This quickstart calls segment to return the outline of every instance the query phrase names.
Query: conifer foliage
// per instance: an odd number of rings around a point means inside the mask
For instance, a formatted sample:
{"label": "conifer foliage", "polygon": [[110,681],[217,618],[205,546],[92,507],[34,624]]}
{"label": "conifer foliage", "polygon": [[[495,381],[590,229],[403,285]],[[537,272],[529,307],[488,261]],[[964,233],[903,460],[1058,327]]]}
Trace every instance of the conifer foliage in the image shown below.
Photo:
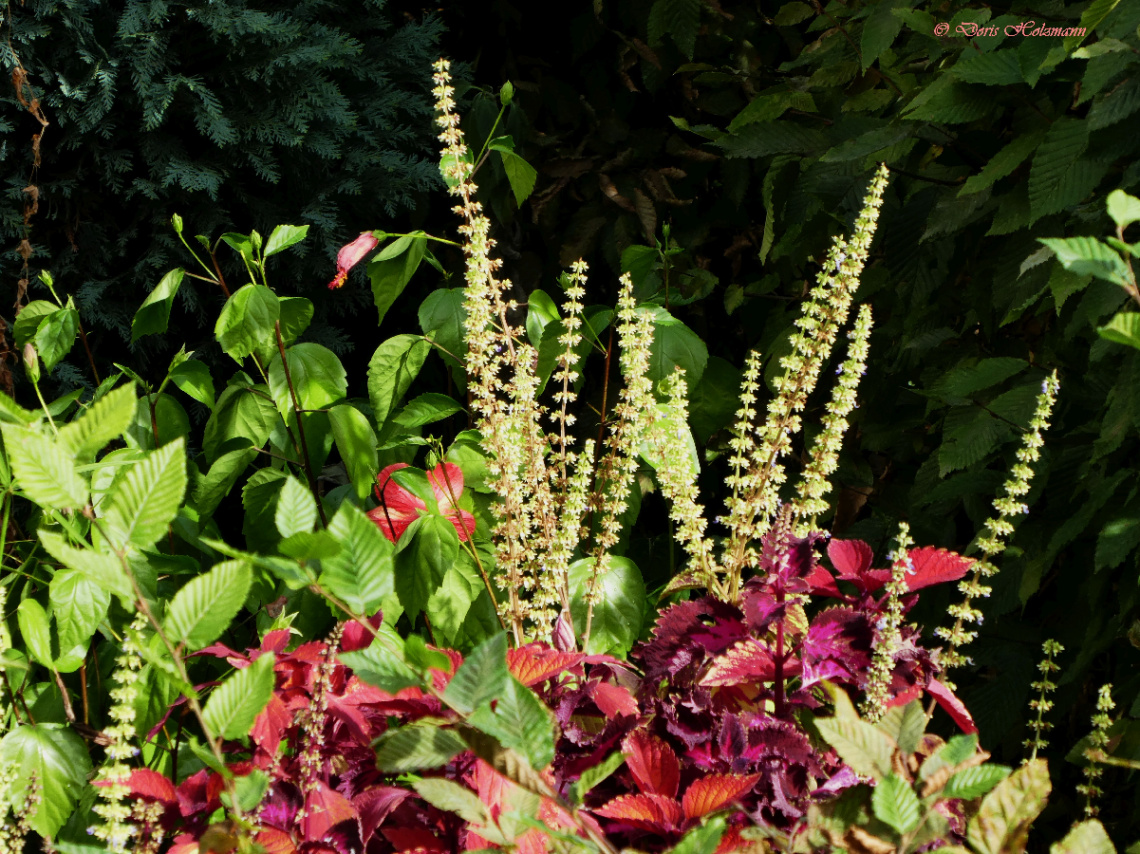
{"label": "conifer foliage", "polygon": [[[96,355],[110,360],[130,333],[130,319],[138,303],[180,256],[168,219],[177,211],[203,235],[297,220],[313,226],[303,260],[291,263],[292,290],[323,288],[329,256],[379,208],[394,214],[435,181],[435,165],[425,158],[431,108],[425,85],[442,26],[435,18],[400,23],[382,0],[354,3],[352,14],[318,0],[182,0],[98,0],[82,4],[33,0],[12,7],[0,40],[5,73],[26,69],[25,98],[38,98],[47,121],[35,171],[29,135],[42,129],[11,88],[5,87],[0,134],[6,177],[4,201],[0,206],[0,232],[9,250],[27,236],[32,248],[31,269],[50,268],[96,333]],[[221,294],[188,281],[178,302],[190,313]],[[38,208],[25,234],[24,211],[28,183],[38,186]],[[318,317],[314,333],[336,346],[336,319],[326,324]],[[5,272],[15,278],[24,261],[12,251],[3,260]]]}

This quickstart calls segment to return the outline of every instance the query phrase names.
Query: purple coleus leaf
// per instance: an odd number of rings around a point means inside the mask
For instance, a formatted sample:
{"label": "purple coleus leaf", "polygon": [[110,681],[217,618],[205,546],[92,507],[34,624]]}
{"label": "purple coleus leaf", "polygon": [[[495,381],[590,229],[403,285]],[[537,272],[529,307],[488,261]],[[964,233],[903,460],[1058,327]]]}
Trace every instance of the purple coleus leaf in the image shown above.
{"label": "purple coleus leaf", "polygon": [[647,679],[655,680],[674,675],[696,662],[700,663],[707,657],[716,655],[748,636],[748,630],[738,609],[726,603],[707,597],[699,600],[678,603],[662,612],[653,631],[653,640],[639,648],[639,654]]}
{"label": "purple coleus leaf", "polygon": [[857,684],[860,676],[870,668],[873,630],[867,616],[848,607],[838,606],[824,610],[812,620],[800,652],[803,663],[801,687],[806,688],[824,680],[838,681],[848,684]]}

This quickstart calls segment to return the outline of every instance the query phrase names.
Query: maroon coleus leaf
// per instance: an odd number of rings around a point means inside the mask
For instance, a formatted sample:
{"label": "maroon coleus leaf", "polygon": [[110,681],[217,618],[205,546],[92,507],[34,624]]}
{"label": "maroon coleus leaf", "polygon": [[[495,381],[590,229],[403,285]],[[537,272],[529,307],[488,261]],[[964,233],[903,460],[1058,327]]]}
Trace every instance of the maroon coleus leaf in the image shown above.
{"label": "maroon coleus leaf", "polygon": [[695,662],[700,662],[709,656],[713,657],[749,635],[738,608],[708,597],[676,604],[666,609],[660,614],[650,642],[640,646],[634,656],[643,662],[646,678],[652,682],[677,673]]}
{"label": "maroon coleus leaf", "polygon": [[350,801],[341,794],[328,786],[325,782],[318,780],[314,788],[305,797],[304,817],[300,820],[300,831],[306,841],[320,841],[333,826],[356,817],[356,811]]}
{"label": "maroon coleus leaf", "polygon": [[628,767],[642,793],[659,795],[674,798],[678,792],[680,779],[680,764],[674,751],[662,740],[641,730],[635,730],[622,741],[622,750]]}
{"label": "maroon coleus leaf", "polygon": [[771,650],[764,644],[754,638],[750,637],[741,641],[715,659],[700,680],[700,684],[707,687],[739,685],[760,682],[771,682],[775,677],[776,667]]}
{"label": "maroon coleus leaf", "polygon": [[923,547],[909,551],[905,575],[906,584],[910,591],[915,591],[935,584],[958,580],[965,576],[973,567],[977,561],[944,549],[932,547]]}
{"label": "maroon coleus leaf", "polygon": [[825,536],[813,531],[806,537],[797,537],[785,529],[783,525],[776,524],[762,538],[760,562],[761,575],[772,587],[793,592],[805,592],[808,588],[805,580],[811,575],[818,562],[813,545]]}
{"label": "maroon coleus leaf", "polygon": [[871,662],[872,628],[866,616],[848,607],[837,606],[824,610],[813,618],[800,651],[803,664],[801,687],[806,688],[824,680],[837,680],[850,684],[857,682],[861,674],[865,673]]}
{"label": "maroon coleus leaf", "polygon": [[651,794],[623,795],[594,810],[596,815],[618,821],[636,828],[658,833],[667,833],[679,830],[684,820],[684,814],[681,806],[675,799],[661,795]]}
{"label": "maroon coleus leaf", "polygon": [[744,794],[750,791],[761,778],[760,774],[739,775],[735,774],[712,774],[695,781],[687,788],[682,800],[682,808],[686,819],[693,820],[717,811],[735,802]]}
{"label": "maroon coleus leaf", "polygon": [[376,786],[360,793],[352,799],[352,804],[359,817],[362,844],[367,846],[378,828],[382,825],[387,817],[406,799],[412,796],[412,792],[407,789],[389,786]]}

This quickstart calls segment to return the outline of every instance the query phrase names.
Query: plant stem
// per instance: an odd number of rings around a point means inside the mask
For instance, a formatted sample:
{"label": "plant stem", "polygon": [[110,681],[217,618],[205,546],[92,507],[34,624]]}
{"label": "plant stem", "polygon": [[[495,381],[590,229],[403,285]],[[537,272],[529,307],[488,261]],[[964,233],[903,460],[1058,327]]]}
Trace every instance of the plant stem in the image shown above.
{"label": "plant stem", "polygon": [[88,359],[96,385],[98,386],[101,382],[89,344],[87,334],[80,319],[78,322],[78,329],[81,340]]}
{"label": "plant stem", "polygon": [[287,385],[289,389],[297,424],[297,430],[301,448],[302,464],[312,493],[316,501],[318,510],[323,526],[327,528],[328,523],[319,492],[318,485],[312,467],[303,426],[299,402],[292,379],[286,356],[282,333],[279,320],[275,324],[275,333]]}

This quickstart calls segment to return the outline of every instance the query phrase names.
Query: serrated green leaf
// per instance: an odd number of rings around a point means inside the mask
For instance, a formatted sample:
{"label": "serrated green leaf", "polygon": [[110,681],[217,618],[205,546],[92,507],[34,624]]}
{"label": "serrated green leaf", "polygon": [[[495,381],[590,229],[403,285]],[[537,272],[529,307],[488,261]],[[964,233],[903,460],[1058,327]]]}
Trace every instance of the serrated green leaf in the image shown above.
{"label": "serrated green leaf", "polygon": [[1011,774],[1011,768],[999,765],[984,764],[964,769],[950,778],[942,792],[942,796],[948,798],[958,798],[969,800],[982,796]]}
{"label": "serrated green leaf", "polygon": [[469,789],[445,778],[424,778],[413,783],[413,787],[422,798],[439,809],[456,814],[469,824],[477,826],[489,822],[489,816],[478,796]]}
{"label": "serrated green leaf", "polygon": [[19,312],[13,325],[13,335],[17,347],[21,349],[33,341],[36,333],[42,323],[59,308],[55,303],[44,300],[33,300],[24,306]]}
{"label": "serrated green leaf", "polygon": [[690,329],[661,307],[652,306],[641,309],[652,314],[654,330],[649,369],[647,375],[655,383],[672,376],[677,367],[685,370],[685,382],[690,390],[699,383],[708,361],[708,349],[703,340]]}
{"label": "serrated green leaf", "polygon": [[1009,175],[1029,157],[1041,142],[1045,134],[1042,129],[1017,136],[1008,144],[1000,150],[988,161],[979,174],[971,176],[965,183],[959,192],[960,196],[978,193],[993,185],[997,181]]}
{"label": "serrated green leaf", "polygon": [[610,776],[625,762],[625,755],[619,751],[611,754],[604,760],[583,770],[579,778],[574,784],[572,789],[574,802],[581,803],[590,791]]}
{"label": "serrated green leaf", "polygon": [[90,406],[76,420],[60,428],[59,441],[76,457],[88,457],[104,447],[107,443],[123,434],[134,418],[137,405],[136,389],[132,382],[105,394]]}
{"label": "serrated green leaf", "polygon": [[382,343],[374,353],[368,367],[368,391],[376,424],[382,428],[418,374],[432,347],[421,337],[413,335],[399,335]]}
{"label": "serrated green leaf", "polygon": [[758,122],[749,125],[737,133],[726,136],[717,141],[716,145],[723,149],[727,158],[759,158],[777,154],[798,154],[807,155],[826,149],[830,139],[822,132],[787,121],[773,122]]}
{"label": "serrated green leaf", "polygon": [[346,502],[339,508],[327,531],[341,543],[340,553],[321,562],[322,570],[319,581],[320,585],[344,602],[354,613],[367,616],[374,614],[385,598],[394,591],[394,566],[393,559],[396,547],[363,512]]}
{"label": "serrated green leaf", "polygon": [[1140,77],[1134,76],[1110,92],[1106,96],[1095,101],[1088,112],[1087,119],[1091,131],[1102,130],[1128,118],[1140,108]]}
{"label": "serrated green leaf", "polygon": [[1096,329],[1101,337],[1114,342],[1140,349],[1140,312],[1118,312],[1109,323]]}
{"label": "serrated green leaf", "polygon": [[885,50],[891,47],[903,27],[903,21],[893,13],[894,9],[909,5],[908,0],[889,0],[875,6],[865,21],[860,39],[860,56],[864,72],[878,60]]}
{"label": "serrated green leaf", "polygon": [[509,674],[506,662],[507,641],[505,633],[500,632],[477,647],[467,656],[448,685],[443,696],[444,701],[462,714],[468,714],[480,705],[503,695],[509,681]]}
{"label": "serrated green leaf", "polygon": [[257,456],[257,450],[251,449],[237,449],[223,454],[215,460],[206,473],[196,481],[194,489],[194,505],[202,519],[211,516],[242,474]]}
{"label": "serrated green leaf", "polygon": [[376,761],[381,770],[391,773],[396,773],[440,767],[450,761],[457,754],[467,749],[466,744],[455,732],[425,723],[419,723],[389,730],[377,742]]}
{"label": "serrated green leaf", "polygon": [[1040,242],[1051,249],[1060,263],[1068,270],[1079,275],[1091,275],[1122,286],[1128,283],[1128,268],[1117,252],[1095,238],[1082,236],[1071,238],[1038,238]]}
{"label": "serrated green leaf", "polygon": [[374,639],[368,648],[360,650],[339,653],[339,659],[348,667],[365,683],[377,686],[383,690],[393,694],[406,687],[422,685],[422,681],[420,677],[393,648],[403,644],[397,635],[393,638],[381,636]]}
{"label": "serrated green leaf", "polygon": [[921,805],[917,796],[909,784],[896,774],[891,773],[877,783],[872,794],[872,807],[875,817],[889,826],[898,833],[904,835],[916,829],[921,819]]}
{"label": "serrated green leaf", "polygon": [[49,585],[49,600],[57,629],[60,653],[55,663],[56,669],[64,673],[76,671],[83,664],[94,633],[107,615],[111,600],[110,594],[79,571],[69,569],[56,572]]}
{"label": "serrated green leaf", "polygon": [[30,657],[50,668],[54,667],[54,659],[52,655],[49,617],[39,602],[34,599],[24,599],[17,608],[17,619],[21,634]]}
{"label": "serrated green leaf", "polygon": [[943,74],[931,84],[920,89],[918,94],[903,110],[904,117],[911,120],[956,124],[970,122],[983,118],[993,107],[992,96],[983,88],[960,82],[951,75]]}
{"label": "serrated green leaf", "polygon": [[535,694],[509,675],[500,694],[496,695],[497,702],[493,713],[488,704],[479,705],[468,717],[468,723],[498,740],[502,746],[514,751],[524,757],[533,770],[542,771],[553,760],[555,751],[552,716]]}
{"label": "serrated green leaf", "polygon": [[400,547],[395,557],[395,589],[401,604],[411,620],[423,611],[432,595],[442,583],[446,574],[455,562],[459,549],[459,542],[456,530],[447,518],[435,514],[418,517],[400,537]]}
{"label": "serrated green leaf", "polygon": [[1028,190],[1032,222],[1047,214],[1059,211],[1081,200],[1083,193],[1079,196],[1080,186],[1072,181],[1074,167],[1088,146],[1090,128],[1088,122],[1070,117],[1061,117],[1051,125],[1034,155],[1030,170]]}
{"label": "serrated green leaf", "polygon": [[4,423],[0,427],[16,484],[23,494],[42,507],[50,509],[81,508],[88,502],[88,483],[79,473],[71,456],[61,445],[35,431]]}
{"label": "serrated green leaf", "polygon": [[184,269],[178,268],[167,273],[150,293],[132,318],[132,344],[142,336],[150,334],[161,334],[167,332],[170,312],[175,297],[179,289],[184,276]]}
{"label": "serrated green leaf", "polygon": [[842,718],[838,716],[834,718],[816,718],[815,723],[823,737],[836,751],[842,760],[860,775],[872,777],[879,783],[892,773],[891,756],[895,747],[894,742],[873,725],[857,718]]}
{"label": "serrated green leaf", "polygon": [[792,0],[781,5],[773,19],[773,23],[777,26],[792,26],[805,20],[814,14],[813,8],[800,0]]}
{"label": "serrated green leaf", "polygon": [[962,57],[952,68],[952,73],[959,79],[965,82],[996,86],[1009,86],[1024,82],[1021,71],[1017,53],[1014,49],[1000,49],[987,53],[963,52]]}
{"label": "serrated green leaf", "polygon": [[1051,790],[1051,785],[1046,763],[1039,759],[1021,767],[1000,783],[985,797],[978,812],[968,823],[967,837],[972,847],[980,854],[1003,854],[1008,851],[1024,850],[1030,824],[1040,813]]}
{"label": "serrated green leaf", "polygon": [[239,739],[247,736],[256,718],[268,703],[275,685],[275,656],[271,653],[262,653],[252,664],[233,673],[211,692],[203,710],[203,720],[214,734],[226,739]]}
{"label": "serrated green leaf", "polygon": [[252,580],[252,574],[248,563],[240,560],[231,560],[217,564],[208,572],[191,580],[176,593],[168,606],[163,628],[172,641],[191,650],[198,650],[210,644],[220,636],[240,610],[246,599]]}
{"label": "serrated green leaf", "polygon": [[33,777],[40,792],[40,802],[32,809],[29,823],[33,830],[45,837],[54,837],[66,822],[86,784],[92,765],[84,742],[74,731],[59,724],[21,725],[8,733],[0,743],[0,765],[10,769],[8,789],[0,794],[16,807],[24,805]]}
{"label": "serrated green leaf", "polygon": [[71,307],[56,310],[46,317],[36,330],[33,342],[43,368],[48,374],[66,356],[75,343],[79,321],[78,312]]}
{"label": "serrated green leaf", "polygon": [[134,597],[133,590],[120,561],[115,555],[97,552],[90,548],[76,548],[67,544],[62,536],[47,529],[41,527],[37,533],[46,551],[55,559],[69,568],[78,571],[109,594],[118,596],[125,607],[130,607]]}
{"label": "serrated green leaf", "polygon": [[215,327],[215,336],[224,351],[239,363],[261,347],[275,332],[275,325],[280,316],[280,303],[275,293],[266,286],[248,284],[233,293],[224,306]]}
{"label": "serrated green leaf", "polygon": [[1116,854],[1116,850],[1102,824],[1097,819],[1090,819],[1074,825],[1066,836],[1060,841],[1051,845],[1050,854]]}
{"label": "serrated green leaf", "polygon": [[187,486],[186,462],[183,440],[178,439],[150,452],[139,462],[133,465],[116,485],[109,498],[109,506],[106,512],[107,524],[121,543],[129,543],[140,548],[149,548],[163,536],[176,516]]}
{"label": "serrated green leaf", "polygon": [[312,531],[318,519],[318,508],[312,493],[294,477],[290,475],[286,479],[279,496],[274,517],[277,530],[283,538],[298,533]]}
{"label": "serrated green leaf", "polygon": [[272,231],[264,246],[263,257],[267,258],[284,250],[300,242],[306,238],[309,226],[277,225]]}
{"label": "serrated green leaf", "polygon": [[208,463],[217,459],[223,446],[228,442],[239,437],[248,440],[250,446],[260,448],[266,443],[277,416],[273,402],[267,398],[265,387],[252,387],[231,381],[218,398],[217,404],[205,427],[202,446]]}
{"label": "serrated green leaf", "polygon": [[649,12],[647,23],[647,31],[650,44],[661,44],[664,36],[668,34],[681,52],[689,59],[693,58],[698,30],[701,4],[699,0],[655,0]]}

